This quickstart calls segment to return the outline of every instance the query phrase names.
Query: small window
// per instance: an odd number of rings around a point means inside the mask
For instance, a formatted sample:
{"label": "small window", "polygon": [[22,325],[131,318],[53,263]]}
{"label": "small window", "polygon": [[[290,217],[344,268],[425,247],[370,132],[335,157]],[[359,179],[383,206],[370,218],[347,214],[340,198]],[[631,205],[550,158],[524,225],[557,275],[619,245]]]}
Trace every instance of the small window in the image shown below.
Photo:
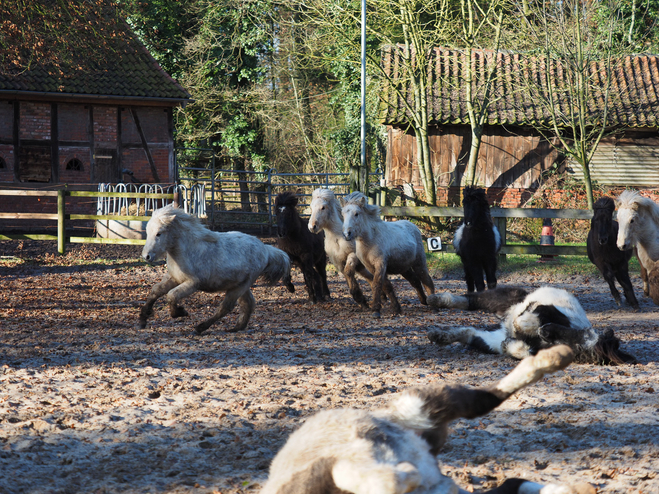
{"label": "small window", "polygon": [[82,162],[78,159],[77,158],[73,158],[66,163],[66,170],[75,171],[83,171],[83,166]]}
{"label": "small window", "polygon": [[0,157],[0,169],[4,169],[7,168],[6,161],[5,162],[4,158]]}

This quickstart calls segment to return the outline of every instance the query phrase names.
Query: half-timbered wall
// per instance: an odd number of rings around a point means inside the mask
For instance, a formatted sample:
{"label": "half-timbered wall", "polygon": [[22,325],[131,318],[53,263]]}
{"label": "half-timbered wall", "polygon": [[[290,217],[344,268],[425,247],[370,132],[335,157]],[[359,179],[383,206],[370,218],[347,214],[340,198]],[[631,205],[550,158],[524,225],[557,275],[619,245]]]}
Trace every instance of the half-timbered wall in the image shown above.
{"label": "half-timbered wall", "polygon": [[122,170],[130,170],[137,181],[148,183],[172,183],[175,179],[172,133],[172,111],[170,107],[84,104],[41,101],[12,101],[0,101],[0,183],[31,184],[96,184],[102,182],[117,182],[131,179],[122,174]]}

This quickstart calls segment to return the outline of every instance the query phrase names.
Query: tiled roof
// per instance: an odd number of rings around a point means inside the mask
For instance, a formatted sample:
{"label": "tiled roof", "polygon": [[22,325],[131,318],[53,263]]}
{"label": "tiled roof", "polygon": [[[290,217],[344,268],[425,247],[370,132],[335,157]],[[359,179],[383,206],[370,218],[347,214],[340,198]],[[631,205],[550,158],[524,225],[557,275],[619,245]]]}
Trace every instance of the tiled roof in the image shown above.
{"label": "tiled roof", "polygon": [[[487,125],[516,125],[523,126],[550,122],[550,116],[537,92],[546,90],[545,77],[547,63],[540,57],[501,51],[475,50],[473,54],[476,77],[473,85],[476,93],[484,87],[486,70],[496,62],[497,75],[488,110]],[[610,127],[620,126],[636,128],[659,127],[659,56],[651,55],[627,56],[615,65],[608,105],[609,110],[608,121]],[[469,124],[461,65],[467,57],[466,51],[437,48],[432,51],[429,66],[429,96],[428,101],[429,117],[431,124]],[[409,83],[401,75],[401,48],[389,46],[383,50],[383,65],[388,74],[393,74],[401,93],[410,100],[412,94]],[[385,100],[390,103],[383,108],[383,123],[391,125],[407,123],[401,98],[389,87],[384,94]],[[554,89],[562,111],[568,115],[567,97],[561,95],[561,89],[568,86],[568,73],[558,61],[551,61],[550,65],[554,79]],[[590,121],[600,120],[604,103],[602,92],[594,90],[588,102]],[[603,79],[606,69],[604,62],[592,62],[590,66],[591,83],[604,85]]]}
{"label": "tiled roof", "polygon": [[[84,0],[68,0],[68,10],[62,15],[60,2],[28,2],[24,5],[40,5],[41,10],[33,10],[27,13],[0,10],[4,17],[0,21],[0,74],[0,95],[26,91],[56,95],[142,99],[164,99],[179,102],[190,100],[190,94],[167,74],[120,18],[109,1],[91,3]],[[57,32],[58,26],[65,26],[54,22],[67,17],[74,20],[68,22],[61,32]],[[84,13],[84,18],[70,17],[71,12]],[[102,6],[92,9],[87,7],[95,4]],[[73,35],[69,42],[61,38]]]}

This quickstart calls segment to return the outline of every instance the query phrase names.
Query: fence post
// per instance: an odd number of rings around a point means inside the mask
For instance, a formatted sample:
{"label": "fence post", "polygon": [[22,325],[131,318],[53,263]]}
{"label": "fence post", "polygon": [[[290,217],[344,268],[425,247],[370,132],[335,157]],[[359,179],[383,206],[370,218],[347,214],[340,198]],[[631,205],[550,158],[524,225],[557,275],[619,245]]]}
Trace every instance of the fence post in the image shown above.
{"label": "fence post", "polygon": [[65,198],[66,192],[64,189],[60,189],[57,196],[58,224],[58,253],[61,255],[65,254],[66,235],[65,230]]}
{"label": "fence post", "polygon": [[[507,218],[502,216],[495,218],[495,224],[500,234],[501,244],[502,247],[506,245],[507,239],[506,231],[507,227]],[[504,260],[506,259],[506,254],[500,253],[499,255],[499,259]]]}

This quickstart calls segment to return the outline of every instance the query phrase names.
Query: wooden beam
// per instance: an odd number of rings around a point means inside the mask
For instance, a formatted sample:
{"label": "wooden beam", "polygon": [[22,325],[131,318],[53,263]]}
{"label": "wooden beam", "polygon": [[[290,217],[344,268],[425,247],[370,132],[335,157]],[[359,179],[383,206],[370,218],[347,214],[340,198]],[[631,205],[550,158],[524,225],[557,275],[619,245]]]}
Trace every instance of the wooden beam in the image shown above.
{"label": "wooden beam", "polygon": [[132,115],[145,152],[150,165],[153,177],[156,183],[160,183],[161,181],[156,168],[155,163],[151,154],[144,134],[136,111],[134,107],[129,107]]}

